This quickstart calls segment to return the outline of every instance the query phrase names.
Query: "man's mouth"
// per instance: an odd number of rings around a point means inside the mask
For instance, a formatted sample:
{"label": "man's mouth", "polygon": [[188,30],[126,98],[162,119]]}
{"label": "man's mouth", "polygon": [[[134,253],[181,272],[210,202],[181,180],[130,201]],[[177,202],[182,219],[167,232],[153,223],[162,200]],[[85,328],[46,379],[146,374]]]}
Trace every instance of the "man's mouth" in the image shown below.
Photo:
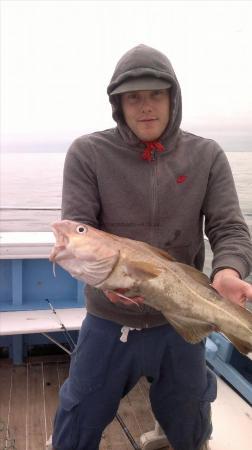
{"label": "man's mouth", "polygon": [[139,119],[138,122],[150,122],[157,121],[157,118],[141,118],[143,119]]}

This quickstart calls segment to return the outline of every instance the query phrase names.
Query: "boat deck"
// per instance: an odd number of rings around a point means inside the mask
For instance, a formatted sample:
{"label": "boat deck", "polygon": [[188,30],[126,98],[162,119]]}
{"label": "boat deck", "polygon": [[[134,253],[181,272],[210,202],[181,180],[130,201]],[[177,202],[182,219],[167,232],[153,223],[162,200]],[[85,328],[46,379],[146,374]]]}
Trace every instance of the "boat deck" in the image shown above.
{"label": "boat deck", "polygon": [[[57,404],[59,387],[67,376],[69,365],[67,358],[63,356],[54,357],[33,357],[26,363],[20,366],[15,366],[6,360],[0,360],[0,450],[7,448],[21,450],[45,450],[45,443],[52,431],[52,424]],[[213,415],[214,433],[210,445],[211,450],[251,450],[252,434],[252,407],[245,401],[222,380],[218,378],[218,397],[213,406]],[[121,401],[119,413],[135,440],[139,443],[140,435],[154,428],[154,420],[151,410],[148,397],[148,383],[143,377],[134,389]],[[99,450],[131,450],[132,446],[123,432],[119,422],[115,419],[105,430]],[[5,444],[7,436],[8,445]],[[167,445],[166,450],[171,449]]]}

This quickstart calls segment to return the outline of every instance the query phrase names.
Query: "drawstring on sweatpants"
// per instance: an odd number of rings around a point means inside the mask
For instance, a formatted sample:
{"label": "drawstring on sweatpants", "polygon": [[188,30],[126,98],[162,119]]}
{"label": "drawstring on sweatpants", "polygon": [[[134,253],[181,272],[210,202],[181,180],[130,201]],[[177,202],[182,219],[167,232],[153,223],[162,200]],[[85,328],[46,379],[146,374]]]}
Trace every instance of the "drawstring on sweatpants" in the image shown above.
{"label": "drawstring on sweatpants", "polygon": [[120,340],[121,342],[126,343],[128,338],[128,335],[130,331],[135,330],[139,331],[142,329],[140,328],[132,328],[127,326],[123,326],[121,329],[121,333]]}

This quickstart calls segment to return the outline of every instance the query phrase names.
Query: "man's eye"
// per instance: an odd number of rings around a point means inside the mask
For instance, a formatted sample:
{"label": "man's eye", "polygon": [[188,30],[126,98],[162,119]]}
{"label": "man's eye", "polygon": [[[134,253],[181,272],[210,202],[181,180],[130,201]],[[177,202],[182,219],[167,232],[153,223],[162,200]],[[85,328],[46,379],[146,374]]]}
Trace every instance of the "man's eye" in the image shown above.
{"label": "man's eye", "polygon": [[152,96],[155,98],[161,98],[167,95],[168,95],[167,90],[155,90],[154,92],[153,90]]}
{"label": "man's eye", "polygon": [[131,93],[133,94],[128,94],[128,99],[134,101],[135,99],[136,101],[138,97],[137,94]]}

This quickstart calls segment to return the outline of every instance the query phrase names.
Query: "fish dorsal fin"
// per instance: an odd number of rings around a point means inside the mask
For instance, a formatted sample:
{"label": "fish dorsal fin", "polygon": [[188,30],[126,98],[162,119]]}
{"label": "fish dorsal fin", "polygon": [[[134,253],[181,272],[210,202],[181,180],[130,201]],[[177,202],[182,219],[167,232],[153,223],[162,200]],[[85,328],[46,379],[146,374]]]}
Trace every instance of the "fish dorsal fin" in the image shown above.
{"label": "fish dorsal fin", "polygon": [[164,250],[160,249],[161,248],[154,247],[146,243],[144,243],[144,246],[148,248],[154,255],[164,258],[170,261],[176,261],[169,253]]}
{"label": "fish dorsal fin", "polygon": [[161,270],[155,266],[150,262],[134,261],[130,261],[132,262],[126,262],[125,267],[126,265],[126,271],[129,276],[133,277],[139,281],[144,281],[153,278],[157,277],[160,273]]}
{"label": "fish dorsal fin", "polygon": [[205,286],[210,288],[211,287],[210,282],[210,280],[207,275],[193,267],[185,264],[184,263],[176,262],[176,266],[177,265],[183,269],[183,271],[197,282],[202,284]]}
{"label": "fish dorsal fin", "polygon": [[225,334],[225,335],[232,343],[237,350],[242,353],[246,355],[251,352],[252,352],[252,345],[243,341],[242,341],[235,336],[230,334]]}
{"label": "fish dorsal fin", "polygon": [[169,315],[168,319],[171,324],[182,337],[188,342],[193,344],[197,343],[201,341],[211,333],[214,331],[218,331],[215,325],[213,324],[201,321],[194,318],[179,317],[177,316],[174,317]]}

